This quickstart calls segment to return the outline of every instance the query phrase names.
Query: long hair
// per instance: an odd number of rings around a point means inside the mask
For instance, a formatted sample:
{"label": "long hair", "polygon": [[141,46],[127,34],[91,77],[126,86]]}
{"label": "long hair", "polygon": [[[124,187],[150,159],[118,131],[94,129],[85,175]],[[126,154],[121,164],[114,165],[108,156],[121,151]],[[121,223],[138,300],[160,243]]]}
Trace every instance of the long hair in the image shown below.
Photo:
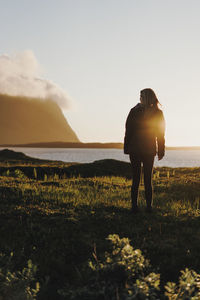
{"label": "long hair", "polygon": [[161,105],[157,98],[157,97],[154,91],[150,88],[147,88],[140,91],[141,100],[141,103],[147,108],[153,108],[158,109],[158,105]]}

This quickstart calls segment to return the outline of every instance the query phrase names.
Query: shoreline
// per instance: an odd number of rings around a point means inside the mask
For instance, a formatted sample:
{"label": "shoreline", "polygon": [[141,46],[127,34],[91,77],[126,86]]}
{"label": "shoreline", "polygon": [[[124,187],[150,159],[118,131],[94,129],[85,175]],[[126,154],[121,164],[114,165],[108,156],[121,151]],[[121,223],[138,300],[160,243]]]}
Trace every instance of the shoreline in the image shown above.
{"label": "shoreline", "polygon": [[[93,143],[81,143],[61,142],[46,142],[42,143],[37,143],[17,144],[4,144],[0,145],[1,148],[11,147],[14,148],[61,148],[88,149],[123,149],[123,143],[113,143],[115,142],[109,143],[97,143],[99,142]],[[200,150],[200,146],[166,146],[166,150]]]}

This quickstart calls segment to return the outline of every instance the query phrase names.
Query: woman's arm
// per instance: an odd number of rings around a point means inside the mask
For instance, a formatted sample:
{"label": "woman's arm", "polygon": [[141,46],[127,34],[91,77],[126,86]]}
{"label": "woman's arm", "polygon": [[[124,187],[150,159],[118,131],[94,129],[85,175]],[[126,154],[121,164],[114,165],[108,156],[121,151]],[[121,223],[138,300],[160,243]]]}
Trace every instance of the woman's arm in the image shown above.
{"label": "woman's arm", "polygon": [[159,160],[163,158],[165,154],[165,121],[164,116],[162,111],[160,110],[158,115],[157,124],[157,131],[156,135],[157,139],[157,146],[158,158]]}
{"label": "woman's arm", "polygon": [[125,125],[125,129],[124,146],[124,154],[130,154],[130,145],[131,135],[133,134],[132,129],[133,131],[133,110],[131,110],[128,115]]}

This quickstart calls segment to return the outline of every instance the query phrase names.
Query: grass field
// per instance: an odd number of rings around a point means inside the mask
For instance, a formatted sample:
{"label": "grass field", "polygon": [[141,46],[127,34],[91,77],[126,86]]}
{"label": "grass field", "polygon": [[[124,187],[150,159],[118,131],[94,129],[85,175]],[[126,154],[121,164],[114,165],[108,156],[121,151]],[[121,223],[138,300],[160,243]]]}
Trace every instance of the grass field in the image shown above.
{"label": "grass field", "polygon": [[[72,289],[87,285],[89,280],[88,261],[94,254],[101,259],[108,247],[108,243],[106,239],[109,234],[117,234],[121,237],[129,238],[134,249],[140,249],[145,257],[150,260],[153,271],[160,274],[161,278],[160,286],[162,291],[166,282],[171,281],[177,282],[181,271],[187,267],[199,273],[200,267],[200,168],[156,168],[153,175],[154,197],[154,209],[152,214],[145,213],[144,187],[141,181],[139,197],[140,212],[135,215],[131,214],[130,189],[131,183],[129,166],[114,161],[113,169],[114,175],[108,173],[112,161],[105,161],[94,165],[90,164],[85,166],[77,165],[71,166],[71,174],[68,170],[69,166],[29,164],[16,164],[2,163],[0,170],[0,238],[0,267],[1,271],[0,284],[7,268],[13,274],[27,267],[28,261],[37,266],[34,280],[40,283],[40,291],[35,298],[20,298],[24,299],[68,299],[58,295],[58,291],[67,285]],[[0,290],[5,296],[5,283]],[[4,296],[0,296],[0,299],[8,299]],[[21,299],[12,297],[11,295],[9,299]],[[94,172],[95,166],[99,171]],[[65,167],[67,172],[62,172]]]}

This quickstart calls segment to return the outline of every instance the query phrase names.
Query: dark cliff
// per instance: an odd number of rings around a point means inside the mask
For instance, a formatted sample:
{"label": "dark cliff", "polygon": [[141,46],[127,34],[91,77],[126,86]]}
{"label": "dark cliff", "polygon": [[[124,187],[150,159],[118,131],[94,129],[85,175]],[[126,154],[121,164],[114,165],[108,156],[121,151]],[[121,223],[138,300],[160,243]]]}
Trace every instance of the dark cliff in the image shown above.
{"label": "dark cliff", "polygon": [[11,96],[5,95],[0,95],[0,144],[22,144],[27,143],[50,142],[56,142],[60,141],[65,142],[80,142],[74,131],[72,129],[65,118],[59,106],[53,100],[45,100]]}

